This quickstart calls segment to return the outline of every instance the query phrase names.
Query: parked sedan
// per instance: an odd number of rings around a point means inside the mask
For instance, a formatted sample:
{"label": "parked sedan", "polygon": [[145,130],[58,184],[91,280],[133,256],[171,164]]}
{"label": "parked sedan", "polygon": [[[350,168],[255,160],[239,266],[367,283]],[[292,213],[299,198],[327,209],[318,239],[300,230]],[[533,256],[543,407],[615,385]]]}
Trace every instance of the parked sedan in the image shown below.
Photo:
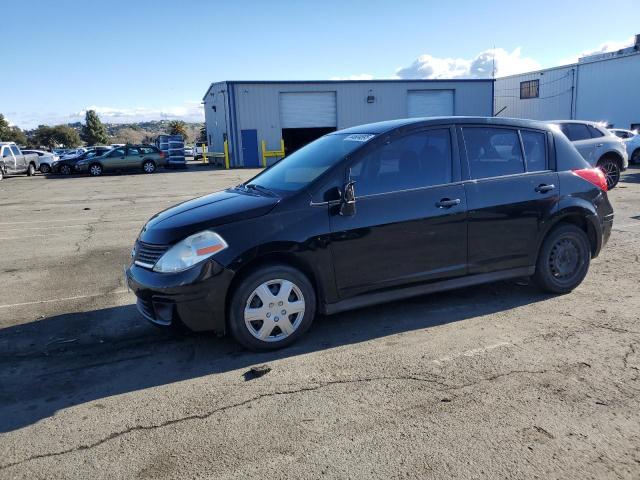
{"label": "parked sedan", "polygon": [[598,255],[612,230],[613,210],[607,198],[607,184],[602,170],[590,166],[560,131],[543,122],[499,118],[443,117],[430,119],[403,119],[354,127],[323,136],[236,187],[184,202],[155,215],[144,225],[133,248],[131,263],[126,272],[126,281],[136,295],[138,309],[146,319],[161,326],[184,325],[198,331],[230,332],[237,341],[250,349],[267,350],[290,345],[308,330],[317,313],[329,314],[418,295],[529,275],[545,291],[566,295],[586,277],[591,259]]}
{"label": "parked sedan", "polygon": [[155,147],[148,145],[129,145],[125,147],[115,148],[104,154],[93,158],[89,158],[78,161],[75,166],[75,172],[87,172],[93,176],[99,176],[106,172],[133,170],[139,170],[149,174],[154,173],[158,167],[166,166],[166,161],[165,154]]}
{"label": "parked sedan", "polygon": [[39,169],[41,173],[46,174],[51,172],[51,167],[54,162],[59,160],[59,156],[53,153],[41,150],[22,150],[23,153],[28,154],[37,154],[39,158],[39,162],[40,164]]}
{"label": "parked sedan", "polygon": [[102,155],[111,150],[111,147],[96,146],[98,147],[92,147],[87,150],[76,155],[60,159],[52,164],[51,173],[59,173],[65,175],[69,175],[76,172],[76,166],[78,162]]}
{"label": "parked sedan", "polygon": [[618,137],[622,139],[626,146],[629,159],[629,162],[635,164],[640,163],[640,136],[637,131],[634,131],[622,129],[611,129],[610,131]]}
{"label": "parked sedan", "polygon": [[605,174],[607,181],[608,188],[613,189],[619,181],[621,172],[628,168],[628,156],[626,147],[622,140],[598,123],[593,122],[570,120],[553,121],[572,142],[581,155],[593,166],[599,167]]}

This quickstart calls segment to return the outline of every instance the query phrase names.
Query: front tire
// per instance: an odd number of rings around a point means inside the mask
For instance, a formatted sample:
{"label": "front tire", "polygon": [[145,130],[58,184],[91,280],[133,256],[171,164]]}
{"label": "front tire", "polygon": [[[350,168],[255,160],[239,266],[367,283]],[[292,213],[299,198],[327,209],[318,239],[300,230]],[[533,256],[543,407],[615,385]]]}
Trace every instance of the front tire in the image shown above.
{"label": "front tire", "polygon": [[35,167],[33,164],[29,164],[27,172],[27,176],[29,176],[30,177],[35,175]]}
{"label": "front tire", "polygon": [[597,166],[602,170],[605,175],[607,183],[607,186],[609,190],[613,189],[618,183],[620,179],[621,169],[620,165],[616,159],[611,157],[604,157],[598,162]]}
{"label": "front tire", "polygon": [[315,316],[316,304],[316,295],[313,287],[305,275],[293,268],[283,265],[274,265],[260,268],[251,273],[238,284],[233,293],[229,308],[229,326],[232,335],[238,343],[251,350],[258,351],[274,350],[285,347],[293,343],[309,329]]}
{"label": "front tire", "polygon": [[63,175],[70,175],[71,173],[71,168],[70,166],[65,164],[65,165],[60,166],[59,172]]}
{"label": "front tire", "polygon": [[640,163],[640,148],[637,148],[632,154],[631,159],[631,163],[636,164]]}
{"label": "front tire", "polygon": [[47,164],[42,164],[40,167],[40,172],[43,174],[49,174],[51,171],[51,169],[49,165]]}
{"label": "front tire", "polygon": [[586,233],[575,225],[563,224],[553,229],[544,240],[537,259],[536,270],[533,279],[540,288],[548,292],[560,294],[569,293],[583,281],[589,269],[591,254],[590,244]]}
{"label": "front tire", "polygon": [[97,176],[101,176],[103,172],[103,169],[101,165],[97,163],[96,163],[89,165],[89,171],[90,175],[95,177]]}

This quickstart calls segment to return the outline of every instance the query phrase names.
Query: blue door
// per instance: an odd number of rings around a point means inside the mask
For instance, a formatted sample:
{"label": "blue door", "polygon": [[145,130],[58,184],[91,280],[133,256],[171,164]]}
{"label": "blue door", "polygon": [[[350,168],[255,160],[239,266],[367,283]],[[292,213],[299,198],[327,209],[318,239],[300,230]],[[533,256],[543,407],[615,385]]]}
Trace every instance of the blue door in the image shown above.
{"label": "blue door", "polygon": [[243,165],[246,167],[258,167],[260,166],[258,150],[257,130],[253,129],[254,130],[242,130],[241,133],[242,151]]}

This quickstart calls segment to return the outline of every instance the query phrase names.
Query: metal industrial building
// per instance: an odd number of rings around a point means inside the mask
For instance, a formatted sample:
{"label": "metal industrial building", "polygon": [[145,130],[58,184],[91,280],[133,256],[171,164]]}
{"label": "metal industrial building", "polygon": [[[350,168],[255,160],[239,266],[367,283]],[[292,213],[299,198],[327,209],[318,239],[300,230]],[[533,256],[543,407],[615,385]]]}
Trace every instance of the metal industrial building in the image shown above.
{"label": "metal industrial building", "polygon": [[209,151],[223,151],[223,142],[227,140],[231,167],[258,167],[262,161],[262,141],[268,150],[279,150],[282,139],[288,153],[329,132],[360,124],[399,118],[453,115],[469,115],[490,116],[493,112],[493,79],[481,80],[382,80],[360,81],[228,81],[211,84],[203,99]]}
{"label": "metal industrial building", "polygon": [[582,57],[574,64],[495,79],[494,113],[501,116],[542,120],[563,119],[572,119],[600,121],[619,128],[636,129],[640,127],[640,35],[636,35],[635,45],[618,51]]}

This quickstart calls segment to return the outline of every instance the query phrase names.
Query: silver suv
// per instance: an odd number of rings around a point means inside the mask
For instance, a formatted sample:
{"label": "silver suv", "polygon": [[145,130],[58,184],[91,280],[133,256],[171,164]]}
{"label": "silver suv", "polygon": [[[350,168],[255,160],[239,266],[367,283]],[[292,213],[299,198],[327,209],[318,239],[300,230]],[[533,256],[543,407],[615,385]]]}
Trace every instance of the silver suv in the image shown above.
{"label": "silver suv", "polygon": [[558,125],[562,131],[586,160],[593,166],[599,167],[605,174],[609,190],[616,186],[619,181],[621,172],[628,168],[628,156],[626,147],[622,140],[601,125],[595,122],[572,120],[557,120],[549,123]]}

